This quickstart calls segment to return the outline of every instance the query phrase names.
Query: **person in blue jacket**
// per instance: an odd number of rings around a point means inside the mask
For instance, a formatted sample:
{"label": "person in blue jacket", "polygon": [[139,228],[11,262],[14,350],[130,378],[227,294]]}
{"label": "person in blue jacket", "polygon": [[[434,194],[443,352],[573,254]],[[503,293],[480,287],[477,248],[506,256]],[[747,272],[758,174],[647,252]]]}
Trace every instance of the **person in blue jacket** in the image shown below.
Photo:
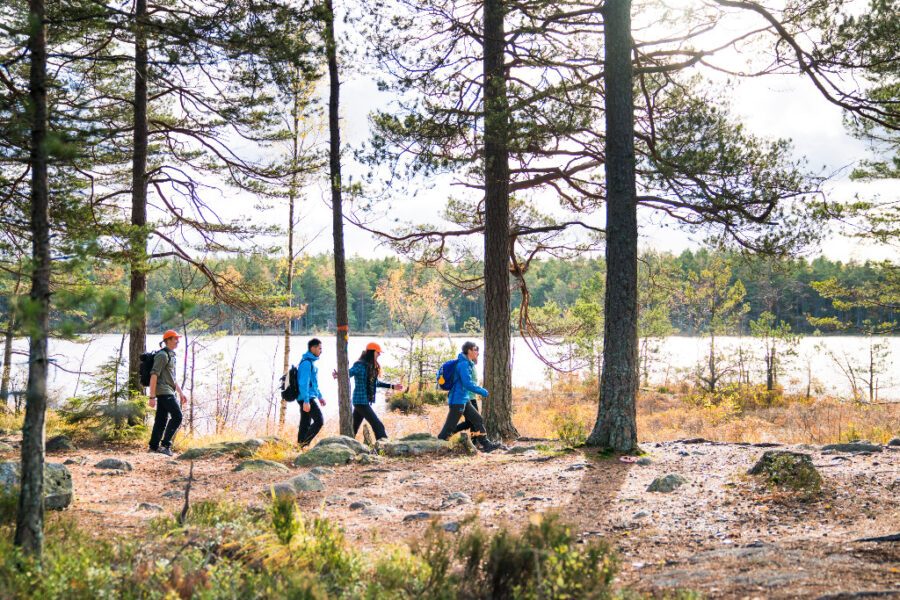
{"label": "person in blue jacket", "polygon": [[448,396],[449,408],[445,423],[438,437],[445,440],[456,432],[460,417],[464,418],[470,430],[473,441],[478,448],[485,452],[491,452],[500,446],[487,439],[482,417],[471,400],[475,394],[487,397],[488,391],[474,383],[474,366],[478,359],[479,349],[475,343],[468,341],[462,345],[462,351],[458,356],[451,389]]}
{"label": "person in blue jacket", "polygon": [[382,352],[379,344],[372,342],[367,345],[364,351],[350,369],[348,374],[354,378],[354,386],[352,398],[353,410],[353,431],[355,437],[363,420],[367,421],[371,427],[376,440],[385,439],[387,435],[383,424],[376,414],[372,406],[375,400],[377,388],[383,388],[401,391],[405,388],[400,384],[388,384],[378,379],[381,369],[377,359]]}
{"label": "person in blue jacket", "polygon": [[299,390],[298,403],[301,407],[301,416],[298,434],[298,443],[302,446],[308,445],[319,432],[323,424],[323,416],[315,401],[317,400],[323,406],[327,405],[319,390],[317,378],[318,371],[315,364],[322,352],[322,343],[317,337],[308,341],[308,350],[303,356],[297,367],[297,378]]}

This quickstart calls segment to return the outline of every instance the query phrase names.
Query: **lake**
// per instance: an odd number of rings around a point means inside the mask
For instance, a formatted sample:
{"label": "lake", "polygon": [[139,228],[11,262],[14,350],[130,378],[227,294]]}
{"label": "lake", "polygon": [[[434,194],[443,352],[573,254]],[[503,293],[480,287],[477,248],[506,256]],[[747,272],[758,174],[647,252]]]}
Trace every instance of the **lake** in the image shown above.
{"label": "lake", "polygon": [[[199,407],[200,421],[210,427],[214,414],[226,415],[232,423],[276,418],[278,401],[278,379],[283,373],[283,336],[265,335],[261,336],[222,336],[182,342],[178,349],[178,379],[183,379],[185,355],[196,355],[195,398]],[[806,390],[808,370],[819,390],[827,394],[849,396],[850,384],[845,372],[848,359],[856,370],[868,364],[869,340],[863,337],[818,336],[801,339],[790,356],[780,353],[783,361],[779,383],[789,390]],[[118,355],[123,341],[122,335],[106,334],[91,337],[82,342],[51,340],[50,351],[53,362],[48,383],[52,401],[56,405],[75,394],[84,394],[99,366]],[[651,364],[650,384],[656,386],[686,377],[708,354],[708,339],[674,336],[659,343]],[[554,379],[545,363],[535,356],[523,339],[515,337],[512,351],[512,377],[514,387],[546,388]],[[883,369],[877,380],[879,401],[900,400],[900,382],[895,365],[900,355],[900,337],[880,338]],[[330,376],[336,365],[333,336],[320,336],[326,346],[318,363],[320,388],[327,402],[323,411],[327,418],[337,414],[337,382]],[[742,346],[751,368],[751,381],[765,383],[762,341],[752,338],[725,337],[717,339],[717,347],[727,353],[734,353]],[[370,341],[378,341],[385,351],[380,361],[384,367],[396,367],[407,341],[400,338],[356,337],[350,340],[349,355],[352,363]],[[18,339],[14,345],[12,390],[23,390],[27,373],[27,340]],[[296,365],[306,348],[307,337],[293,336],[291,360]],[[466,337],[435,338],[430,343],[453,347],[454,357]],[[558,346],[544,346],[541,352],[558,360]],[[291,406],[289,422],[297,422],[298,410]],[[575,368],[574,364],[562,359],[561,366]],[[147,337],[152,348],[157,334]],[[471,338],[479,344],[484,352],[483,339]],[[379,393],[379,410],[384,406]]]}

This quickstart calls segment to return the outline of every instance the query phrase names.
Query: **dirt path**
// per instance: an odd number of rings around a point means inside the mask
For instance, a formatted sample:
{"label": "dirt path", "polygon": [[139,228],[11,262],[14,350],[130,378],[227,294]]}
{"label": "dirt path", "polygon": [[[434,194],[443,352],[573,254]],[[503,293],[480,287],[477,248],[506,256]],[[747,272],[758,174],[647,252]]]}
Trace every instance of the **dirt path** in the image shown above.
{"label": "dirt path", "polygon": [[[841,592],[893,589],[900,599],[900,543],[857,543],[855,539],[900,532],[900,447],[869,455],[830,455],[808,448],[825,481],[823,494],[810,503],[768,490],[744,474],[765,449],[748,445],[668,442],[642,444],[650,454],[650,465],[638,465],[579,451],[552,457],[536,451],[430,459],[389,459],[378,465],[349,465],[320,476],[327,490],[300,494],[300,507],[340,521],[350,539],[364,546],[411,539],[421,534],[432,517],[444,525],[476,512],[483,526],[523,525],[530,514],[555,510],[575,525],[583,538],[605,537],[619,552],[623,563],[618,582],[645,592],[692,588],[711,598],[818,598]],[[51,462],[84,456],[85,465],[70,465],[77,496],[67,512],[97,535],[142,533],[157,512],[137,508],[143,502],[158,504],[171,512],[181,509],[182,499],[163,495],[182,491],[189,464],[134,449],[80,451],[53,455]],[[224,497],[262,507],[258,491],[290,474],[231,472],[238,459],[220,458],[196,461],[192,499]],[[689,482],[671,493],[652,493],[645,490],[655,477],[669,473],[682,474]],[[111,477],[92,465],[109,456],[129,460],[134,471]],[[364,509],[349,509],[352,502],[371,501]],[[448,498],[459,491],[468,497]]]}

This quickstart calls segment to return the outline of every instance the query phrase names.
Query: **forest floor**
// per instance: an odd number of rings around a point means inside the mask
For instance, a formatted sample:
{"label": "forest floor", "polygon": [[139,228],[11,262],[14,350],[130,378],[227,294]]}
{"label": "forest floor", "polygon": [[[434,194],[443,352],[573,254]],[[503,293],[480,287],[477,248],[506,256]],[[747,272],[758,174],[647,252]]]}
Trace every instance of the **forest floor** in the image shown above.
{"label": "forest floor", "polygon": [[[516,442],[514,452],[413,459],[387,459],[375,465],[350,464],[321,475],[326,491],[299,493],[300,509],[338,521],[352,543],[369,548],[419,539],[432,520],[444,525],[472,518],[486,528],[521,527],[535,514],[555,512],[574,527],[582,539],[606,539],[622,559],[616,585],[659,597],[675,590],[693,590],[708,598],[866,598],[865,591],[883,592],[878,597],[900,597],[900,542],[862,542],[858,539],[900,533],[900,447],[887,447],[872,454],[823,453],[821,447],[801,445],[798,450],[810,454],[824,481],[821,492],[811,497],[770,489],[746,472],[770,445],[695,441],[641,441],[650,464],[639,464],[614,457],[603,458],[591,449],[561,451],[531,442]],[[189,464],[149,452],[136,445],[81,445],[77,451],[50,454],[51,463],[78,458],[84,464],[70,464],[76,499],[64,513],[96,536],[146,536],[158,512],[138,507],[142,502],[160,505],[168,514],[180,511]],[[222,457],[195,461],[191,500],[225,499],[250,506],[262,506],[268,501],[259,493],[273,483],[310,470],[290,467],[291,473],[231,472],[238,459]],[[671,473],[681,474],[688,482],[669,494],[646,491],[656,477]],[[110,477],[94,467],[99,460],[112,457],[129,461],[134,471]],[[408,431],[416,425],[412,418],[393,418],[394,426]],[[363,510],[349,508],[353,502],[370,502]],[[3,441],[16,445],[17,439],[8,435]],[[15,460],[13,452],[0,459]]]}

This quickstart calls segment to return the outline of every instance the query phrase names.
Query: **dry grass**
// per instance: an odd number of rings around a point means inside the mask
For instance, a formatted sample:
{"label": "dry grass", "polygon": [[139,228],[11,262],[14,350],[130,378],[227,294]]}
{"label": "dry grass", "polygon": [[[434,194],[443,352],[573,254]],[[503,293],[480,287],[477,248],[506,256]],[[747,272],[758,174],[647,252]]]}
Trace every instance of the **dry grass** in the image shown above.
{"label": "dry grass", "polygon": [[[751,388],[724,394],[714,399],[705,398],[687,385],[677,388],[679,393],[640,392],[637,405],[637,424],[640,441],[664,441],[684,438],[703,437],[712,440],[733,442],[832,443],[862,438],[881,444],[900,434],[900,404],[864,405],[845,402],[832,398],[814,398],[808,401],[803,397],[783,396],[780,392],[770,393]],[[554,386],[552,393],[516,390],[514,422],[520,434],[532,437],[558,437],[559,421],[576,421],[589,431],[596,417],[597,403],[596,388],[579,388],[576,381]]]}

